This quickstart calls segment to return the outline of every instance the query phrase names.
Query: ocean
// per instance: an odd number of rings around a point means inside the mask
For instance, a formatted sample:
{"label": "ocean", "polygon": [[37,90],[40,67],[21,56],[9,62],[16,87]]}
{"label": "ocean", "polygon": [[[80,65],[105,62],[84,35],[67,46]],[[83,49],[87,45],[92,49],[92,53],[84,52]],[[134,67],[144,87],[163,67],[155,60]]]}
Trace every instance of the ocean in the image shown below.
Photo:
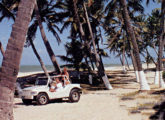
{"label": "ocean", "polygon": [[[19,72],[23,72],[21,73],[28,72],[36,72],[43,71],[40,65],[21,65],[20,68]],[[111,68],[112,69],[116,67],[121,66],[121,64],[104,64],[105,69],[107,69]],[[53,71],[54,69],[55,68],[51,65],[46,65],[47,70],[49,71]]]}

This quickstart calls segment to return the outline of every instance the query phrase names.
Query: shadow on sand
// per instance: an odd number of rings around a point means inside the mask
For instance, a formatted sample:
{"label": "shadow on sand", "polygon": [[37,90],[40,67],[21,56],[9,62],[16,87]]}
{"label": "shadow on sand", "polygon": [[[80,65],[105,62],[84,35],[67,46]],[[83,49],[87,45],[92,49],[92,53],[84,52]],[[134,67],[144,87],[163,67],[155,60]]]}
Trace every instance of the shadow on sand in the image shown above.
{"label": "shadow on sand", "polygon": [[[65,100],[60,99],[57,99],[49,101],[48,105],[49,104],[60,103],[70,103],[70,101],[65,99]],[[37,104],[34,100],[32,103],[28,104],[24,104],[23,102],[16,103],[13,105],[18,106],[40,106],[38,105]]]}
{"label": "shadow on sand", "polygon": [[[156,111],[155,114],[154,114],[150,116],[150,120],[165,120],[165,101],[163,101],[163,102],[154,106],[153,109]],[[162,90],[154,92],[151,94],[160,95],[165,95],[165,90]]]}
{"label": "shadow on sand", "polygon": [[165,101],[163,102],[159,105],[156,105],[152,108],[157,112],[154,112],[156,113],[150,116],[150,120],[165,120]]}

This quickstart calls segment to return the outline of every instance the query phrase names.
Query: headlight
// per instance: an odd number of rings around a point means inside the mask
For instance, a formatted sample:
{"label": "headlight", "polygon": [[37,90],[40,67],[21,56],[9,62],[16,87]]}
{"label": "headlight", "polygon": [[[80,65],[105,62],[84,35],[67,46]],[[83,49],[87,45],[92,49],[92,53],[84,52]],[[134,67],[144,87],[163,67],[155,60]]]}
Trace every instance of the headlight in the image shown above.
{"label": "headlight", "polygon": [[33,91],[30,93],[33,95],[38,93],[34,91]]}

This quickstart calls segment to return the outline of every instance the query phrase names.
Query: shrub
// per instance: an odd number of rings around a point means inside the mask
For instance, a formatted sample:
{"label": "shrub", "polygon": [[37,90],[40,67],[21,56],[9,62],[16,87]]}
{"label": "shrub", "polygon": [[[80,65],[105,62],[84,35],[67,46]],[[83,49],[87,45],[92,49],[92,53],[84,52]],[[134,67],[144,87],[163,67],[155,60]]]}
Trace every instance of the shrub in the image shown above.
{"label": "shrub", "polygon": [[165,71],[163,71],[162,76],[164,80],[165,78]]}

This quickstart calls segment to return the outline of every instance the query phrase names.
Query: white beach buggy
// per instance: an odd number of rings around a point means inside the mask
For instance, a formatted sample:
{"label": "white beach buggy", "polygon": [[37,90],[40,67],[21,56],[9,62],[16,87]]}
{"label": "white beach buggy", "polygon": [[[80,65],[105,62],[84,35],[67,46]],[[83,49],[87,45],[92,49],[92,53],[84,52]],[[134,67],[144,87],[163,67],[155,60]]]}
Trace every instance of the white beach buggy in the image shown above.
{"label": "white beach buggy", "polygon": [[53,76],[50,78],[43,77],[38,78],[36,81],[35,86],[24,88],[20,93],[19,91],[19,96],[21,97],[24,104],[29,104],[33,102],[31,101],[36,101],[38,105],[42,105],[46,104],[51,100],[57,99],[68,98],[70,102],[78,102],[80,98],[80,96],[82,92],[80,85],[81,84],[72,84],[64,85],[62,90],[55,92],[50,92],[50,84],[52,80],[51,78],[53,77],[53,78],[58,77],[60,76],[58,74],[57,76]]}

